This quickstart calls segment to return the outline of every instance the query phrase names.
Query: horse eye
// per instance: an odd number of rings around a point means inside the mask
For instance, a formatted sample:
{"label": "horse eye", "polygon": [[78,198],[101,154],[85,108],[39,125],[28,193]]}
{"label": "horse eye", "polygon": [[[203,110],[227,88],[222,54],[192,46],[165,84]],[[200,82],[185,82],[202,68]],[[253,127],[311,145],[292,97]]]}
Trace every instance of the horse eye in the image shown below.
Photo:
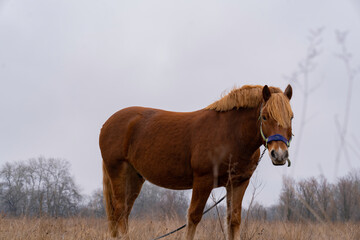
{"label": "horse eye", "polygon": [[265,121],[268,119],[264,116],[262,116],[262,119]]}

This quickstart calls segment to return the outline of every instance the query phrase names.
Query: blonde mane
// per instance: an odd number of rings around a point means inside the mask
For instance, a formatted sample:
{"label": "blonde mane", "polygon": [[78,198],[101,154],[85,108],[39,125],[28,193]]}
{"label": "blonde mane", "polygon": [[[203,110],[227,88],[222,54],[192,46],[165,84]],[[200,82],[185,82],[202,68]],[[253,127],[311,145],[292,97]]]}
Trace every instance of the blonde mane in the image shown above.
{"label": "blonde mane", "polygon": [[[218,111],[222,112],[231,110],[235,108],[237,109],[242,108],[251,108],[256,107],[263,101],[263,97],[262,92],[263,86],[255,85],[246,85],[240,88],[235,88],[228,93],[219,100],[209,105],[205,109]],[[282,93],[282,91],[278,88],[270,87],[270,93]]]}
{"label": "blonde mane", "polygon": [[[209,105],[205,109],[218,111],[222,112],[231,110],[235,108],[237,109],[242,108],[251,108],[258,107],[263,101],[263,97],[262,92],[263,86],[255,85],[246,85],[242,87],[233,89],[219,100]],[[285,127],[289,127],[291,123],[291,119],[293,115],[290,104],[288,99],[279,88],[273,87],[269,87],[271,94],[271,96],[264,106],[271,117],[278,122],[280,126]]]}

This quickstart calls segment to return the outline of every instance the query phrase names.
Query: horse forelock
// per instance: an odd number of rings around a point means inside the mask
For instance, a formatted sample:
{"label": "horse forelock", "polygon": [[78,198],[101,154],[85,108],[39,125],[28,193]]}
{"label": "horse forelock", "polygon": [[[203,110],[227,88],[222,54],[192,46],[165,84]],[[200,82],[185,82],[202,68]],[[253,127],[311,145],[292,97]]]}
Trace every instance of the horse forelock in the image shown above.
{"label": "horse forelock", "polygon": [[[209,105],[204,109],[219,111],[227,111],[231,110],[235,108],[239,109],[240,108],[251,108],[258,107],[263,100],[262,92],[263,86],[255,85],[246,85],[240,88],[233,88],[229,93],[224,95],[221,99]],[[282,93],[282,91],[278,88],[270,87],[270,93]]]}
{"label": "horse forelock", "polygon": [[291,126],[291,118],[293,117],[293,113],[291,108],[289,99],[282,93],[274,93],[266,103],[264,107],[267,111],[271,118],[272,118],[276,121],[277,121],[280,126],[283,127],[287,128]]}

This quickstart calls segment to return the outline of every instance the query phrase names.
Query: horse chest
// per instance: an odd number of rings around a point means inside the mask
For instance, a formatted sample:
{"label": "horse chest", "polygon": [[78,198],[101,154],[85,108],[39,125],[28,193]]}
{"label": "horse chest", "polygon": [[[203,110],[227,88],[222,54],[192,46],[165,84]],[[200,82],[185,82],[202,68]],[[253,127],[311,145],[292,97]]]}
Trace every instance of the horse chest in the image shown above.
{"label": "horse chest", "polygon": [[251,177],[257,166],[257,161],[248,160],[246,161],[239,161],[232,163],[227,164],[227,166],[224,166],[221,172],[221,174],[219,174],[219,181],[220,185],[225,186],[231,182],[234,183],[239,182],[239,183],[249,179]]}

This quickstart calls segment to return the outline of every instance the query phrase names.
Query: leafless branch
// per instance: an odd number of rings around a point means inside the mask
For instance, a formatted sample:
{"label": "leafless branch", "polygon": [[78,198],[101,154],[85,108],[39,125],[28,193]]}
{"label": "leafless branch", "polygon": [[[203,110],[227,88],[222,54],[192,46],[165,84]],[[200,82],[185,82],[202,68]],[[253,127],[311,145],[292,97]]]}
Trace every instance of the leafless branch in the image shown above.
{"label": "leafless branch", "polygon": [[347,133],[349,121],[351,105],[353,89],[353,83],[359,72],[357,69],[352,67],[352,54],[348,50],[346,44],[346,40],[348,35],[348,31],[340,31],[338,30],[335,32],[337,41],[340,46],[340,53],[335,55],[344,63],[345,69],[347,75],[348,85],[345,109],[344,118],[342,124],[338,123],[339,129],[341,129],[340,139],[340,143],[336,154],[335,161],[335,171],[334,175],[337,176],[338,167],[341,157],[343,151],[347,155],[346,149],[345,140],[347,136]]}
{"label": "leafless branch", "polygon": [[291,83],[293,83],[300,88],[303,96],[302,109],[300,117],[300,123],[297,136],[297,145],[294,154],[294,158],[296,159],[299,152],[304,130],[305,126],[308,121],[307,112],[309,96],[316,90],[319,88],[323,81],[315,83],[310,84],[310,74],[316,69],[317,65],[315,61],[319,55],[321,55],[322,51],[320,48],[322,41],[322,33],[325,29],[323,27],[309,31],[308,42],[308,46],[306,54],[304,59],[299,62],[298,69],[289,76],[284,78]]}

